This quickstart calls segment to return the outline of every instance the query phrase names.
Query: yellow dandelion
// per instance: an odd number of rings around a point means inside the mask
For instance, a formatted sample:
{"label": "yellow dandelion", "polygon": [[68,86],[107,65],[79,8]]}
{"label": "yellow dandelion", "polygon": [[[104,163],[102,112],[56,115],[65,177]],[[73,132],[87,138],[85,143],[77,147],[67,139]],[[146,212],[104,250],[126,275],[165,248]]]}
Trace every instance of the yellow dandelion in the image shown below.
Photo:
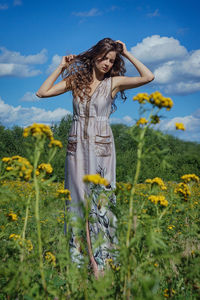
{"label": "yellow dandelion", "polygon": [[185,128],[183,123],[175,123],[176,129],[177,130],[181,130],[185,131]]}

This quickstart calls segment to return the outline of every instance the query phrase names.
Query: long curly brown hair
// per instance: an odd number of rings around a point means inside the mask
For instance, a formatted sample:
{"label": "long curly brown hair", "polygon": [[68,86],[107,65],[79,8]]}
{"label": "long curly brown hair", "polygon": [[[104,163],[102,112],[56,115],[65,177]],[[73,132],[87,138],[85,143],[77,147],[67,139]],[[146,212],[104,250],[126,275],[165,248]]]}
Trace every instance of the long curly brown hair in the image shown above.
{"label": "long curly brown hair", "polygon": [[[64,67],[61,72],[61,75],[64,80],[66,80],[66,85],[70,86],[72,93],[75,98],[78,96],[82,102],[85,98],[90,101],[90,95],[91,90],[90,86],[93,81],[93,70],[94,64],[96,59],[103,54],[107,55],[108,52],[112,51],[116,51],[116,57],[113,65],[109,72],[106,73],[104,77],[122,76],[125,74],[126,70],[124,66],[125,65],[124,61],[122,57],[123,48],[122,44],[116,42],[110,38],[105,38],[101,40],[97,44],[93,46],[88,50],[79,54]],[[121,93],[121,98],[125,101],[127,98],[125,94],[123,89],[120,93]]]}

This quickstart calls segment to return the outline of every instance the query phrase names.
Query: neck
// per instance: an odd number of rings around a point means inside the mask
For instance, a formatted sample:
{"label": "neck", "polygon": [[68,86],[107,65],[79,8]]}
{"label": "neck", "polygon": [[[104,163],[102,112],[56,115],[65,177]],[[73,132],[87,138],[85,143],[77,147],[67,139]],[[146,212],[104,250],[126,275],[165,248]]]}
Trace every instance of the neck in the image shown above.
{"label": "neck", "polygon": [[104,78],[104,74],[103,74],[96,69],[93,68],[93,80],[96,81],[102,81]]}

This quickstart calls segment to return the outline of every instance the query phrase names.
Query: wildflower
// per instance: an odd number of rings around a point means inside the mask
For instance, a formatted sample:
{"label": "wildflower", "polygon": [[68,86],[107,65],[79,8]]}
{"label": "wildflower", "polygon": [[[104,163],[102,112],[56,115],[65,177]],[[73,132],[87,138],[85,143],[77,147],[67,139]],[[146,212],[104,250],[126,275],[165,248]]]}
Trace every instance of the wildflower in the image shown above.
{"label": "wildflower", "polygon": [[8,162],[12,159],[9,157],[4,157],[3,156],[2,161],[7,163]]}
{"label": "wildflower", "polygon": [[165,289],[164,292],[164,297],[168,298],[169,296],[168,292],[170,291],[167,289]]}
{"label": "wildflower", "polygon": [[55,146],[56,148],[56,146],[60,148],[64,147],[63,146],[62,143],[58,140],[56,140],[52,138],[48,146],[50,147]]}
{"label": "wildflower", "polygon": [[119,271],[120,270],[120,266],[118,266],[113,263],[113,259],[111,258],[107,258],[106,260],[106,264],[107,262],[114,271]]}
{"label": "wildflower", "polygon": [[57,265],[56,264],[56,259],[54,255],[50,252],[46,252],[45,257],[45,258],[48,262],[52,263],[53,266]]}
{"label": "wildflower", "polygon": [[194,181],[199,182],[199,177],[197,175],[193,174],[186,174],[182,176],[181,178],[184,182],[185,183],[189,183],[187,182]]}
{"label": "wildflower", "polygon": [[42,165],[41,163],[38,167],[38,170],[40,170],[40,169],[46,172],[46,173],[51,174],[53,171],[53,169],[51,165],[49,164],[42,163]]}
{"label": "wildflower", "polygon": [[152,114],[150,123],[155,124],[160,123],[160,119],[158,115],[153,115]]}
{"label": "wildflower", "polygon": [[70,191],[67,189],[59,189],[61,190],[57,190],[57,194],[58,196],[61,195],[63,196],[66,195],[67,199],[71,201],[72,200]]}
{"label": "wildflower", "polygon": [[150,183],[152,185],[156,184],[163,190],[167,190],[167,188],[164,183],[162,179],[158,177],[156,177],[152,179],[146,179],[145,183]]}
{"label": "wildflower", "polygon": [[140,93],[135,96],[133,98],[134,101],[138,101],[140,104],[144,104],[146,101],[149,102],[149,95],[146,93]]}
{"label": "wildflower", "polygon": [[184,132],[185,128],[183,123],[175,123],[176,129],[177,130],[183,130]]}
{"label": "wildflower", "polygon": [[159,266],[158,263],[154,263],[154,266],[157,267]]}
{"label": "wildflower", "polygon": [[7,171],[15,171],[18,175],[20,177],[25,178],[23,179],[28,180],[31,178],[31,174],[33,169],[33,167],[27,159],[18,155],[14,155],[16,156],[9,157],[5,157],[1,160],[8,165],[6,168]]}
{"label": "wildflower", "polygon": [[139,119],[136,123],[137,126],[142,125],[144,125],[148,123],[148,120],[147,122],[146,118],[143,117]]}
{"label": "wildflower", "polygon": [[17,214],[16,214],[12,212],[11,211],[8,215],[7,213],[8,218],[9,216],[12,221],[17,221],[18,219]]}
{"label": "wildflower", "polygon": [[159,202],[161,203],[159,204],[166,207],[167,205],[168,207],[168,202],[165,198],[165,196],[161,195],[150,195],[148,198],[150,201],[156,204]]}
{"label": "wildflower", "polygon": [[162,94],[160,92],[156,91],[150,95],[149,98],[149,102],[155,106],[159,107],[157,108],[161,108],[165,107],[168,110],[170,110],[173,105],[173,101],[169,98],[162,96]]}
{"label": "wildflower", "polygon": [[102,177],[98,174],[93,174],[91,175],[87,175],[83,176],[83,181],[87,183],[91,182],[97,185],[97,184],[107,186],[109,185],[109,182],[107,181],[108,180]]}
{"label": "wildflower", "polygon": [[23,135],[24,137],[28,137],[30,135],[35,136],[33,137],[39,138],[46,137],[50,139],[53,137],[53,134],[49,126],[42,124],[33,123],[33,124],[25,128],[24,131]]}
{"label": "wildflower", "polygon": [[40,173],[38,169],[35,171],[36,176],[39,176]]}
{"label": "wildflower", "polygon": [[175,189],[174,190],[175,193],[179,194],[184,197],[184,200],[187,201],[189,196],[191,195],[191,193],[189,189],[189,188],[186,183],[181,183],[183,182],[179,183]]}
{"label": "wildflower", "polygon": [[169,224],[168,229],[173,230],[175,226],[174,225],[170,225]]}
{"label": "wildflower", "polygon": [[21,239],[21,236],[13,233],[14,234],[10,234],[9,239],[12,239],[17,240]]}

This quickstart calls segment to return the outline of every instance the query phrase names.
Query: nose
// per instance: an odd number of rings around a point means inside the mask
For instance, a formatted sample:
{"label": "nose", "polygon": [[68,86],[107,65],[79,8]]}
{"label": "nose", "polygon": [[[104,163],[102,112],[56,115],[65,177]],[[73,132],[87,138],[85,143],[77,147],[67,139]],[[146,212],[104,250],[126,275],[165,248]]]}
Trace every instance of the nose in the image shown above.
{"label": "nose", "polygon": [[105,61],[105,66],[109,67],[107,66],[109,66],[109,62],[107,61]]}

